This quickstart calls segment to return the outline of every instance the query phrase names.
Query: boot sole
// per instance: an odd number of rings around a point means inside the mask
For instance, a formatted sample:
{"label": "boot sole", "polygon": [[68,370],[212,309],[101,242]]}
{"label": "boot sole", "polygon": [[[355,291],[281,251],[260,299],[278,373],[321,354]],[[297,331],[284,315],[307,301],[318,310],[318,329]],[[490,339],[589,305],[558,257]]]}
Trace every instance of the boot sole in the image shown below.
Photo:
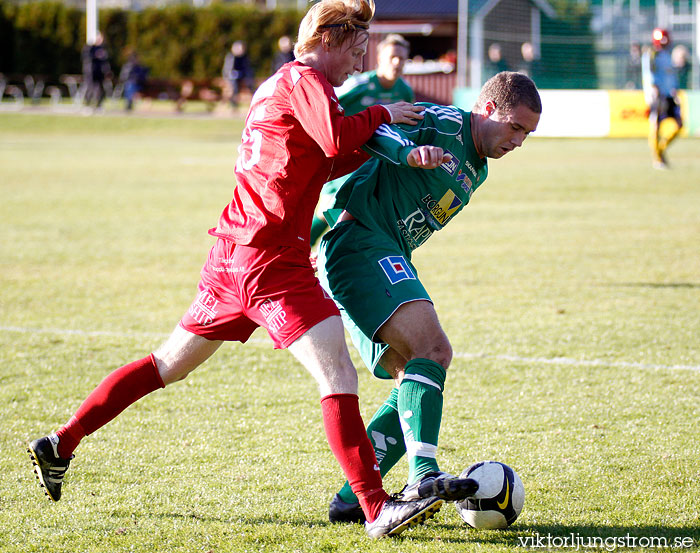
{"label": "boot sole", "polygon": [[40,462],[36,454],[30,445],[27,449],[28,454],[29,453],[35,475],[40,485],[48,499],[52,501],[57,501],[49,492],[44,480],[39,464]]}
{"label": "boot sole", "polygon": [[412,527],[422,524],[427,520],[435,516],[435,515],[441,508],[443,504],[443,500],[438,500],[430,505],[406,521],[386,534],[389,536],[395,536]]}

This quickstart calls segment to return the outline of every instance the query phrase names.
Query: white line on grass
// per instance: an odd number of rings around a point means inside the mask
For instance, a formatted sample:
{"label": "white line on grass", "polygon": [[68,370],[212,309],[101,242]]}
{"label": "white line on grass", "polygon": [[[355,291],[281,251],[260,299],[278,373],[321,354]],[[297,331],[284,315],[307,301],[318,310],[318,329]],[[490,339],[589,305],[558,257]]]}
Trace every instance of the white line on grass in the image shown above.
{"label": "white line on grass", "polygon": [[[621,361],[585,360],[562,357],[547,358],[537,357],[529,357],[505,354],[497,354],[458,352],[454,352],[453,357],[465,359],[481,359],[500,360],[526,364],[564,365],[580,367],[613,367],[639,369],[682,370],[700,371],[700,365],[688,365],[678,364],[668,365]],[[135,338],[142,337],[167,338],[170,333],[144,332],[98,331],[89,331],[77,329],[42,328],[7,326],[0,326],[0,331],[30,334],[55,334],[62,335],[95,336],[126,337]],[[269,338],[251,338],[248,343],[269,343]]]}
{"label": "white line on grass", "polygon": [[[97,337],[101,336],[123,338],[157,338],[164,339],[170,336],[170,333],[157,332],[125,331],[104,331],[96,330],[92,331],[79,329],[45,328],[9,326],[0,326],[0,332],[12,332],[28,334],[44,334],[69,335],[87,337]],[[261,338],[251,338],[247,343],[271,343],[269,339]]]}
{"label": "white line on grass", "polygon": [[89,331],[77,329],[45,328],[22,327],[10,326],[0,326],[0,331],[13,332],[31,334],[46,334],[69,335],[73,335],[90,337],[95,336],[130,337],[148,337],[165,338],[170,335],[167,333],[145,332],[102,331]]}
{"label": "white line on grass", "polygon": [[700,371],[700,365],[687,365],[677,364],[671,365],[655,364],[636,362],[617,361],[593,360],[585,360],[562,357],[545,358],[537,357],[527,357],[504,354],[482,354],[459,352],[455,352],[452,356],[467,359],[492,359],[509,361],[517,363],[559,365],[602,367],[613,367],[643,369],[657,369],[666,370],[683,369],[687,370]]}

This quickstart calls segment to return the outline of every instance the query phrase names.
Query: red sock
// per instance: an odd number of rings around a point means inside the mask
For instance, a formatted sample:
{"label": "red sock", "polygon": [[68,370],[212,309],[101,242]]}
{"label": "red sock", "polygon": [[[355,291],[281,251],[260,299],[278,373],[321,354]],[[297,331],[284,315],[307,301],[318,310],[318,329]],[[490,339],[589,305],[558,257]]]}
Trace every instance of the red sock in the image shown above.
{"label": "red sock", "polygon": [[82,438],[105,425],[138,399],[157,389],[165,386],[159,374],[154,358],[152,354],[147,357],[124,366],[110,373],[91,393],[84,401],[67,424],[60,428],[56,433],[59,439],[58,450],[59,456],[66,459],[70,457]]}
{"label": "red sock", "polygon": [[330,394],[321,399],[324,427],[331,450],[338,461],[369,522],[374,521],[389,495],[383,490],[381,477],[373,448],[369,439],[360,413],[358,396],[353,394]]}

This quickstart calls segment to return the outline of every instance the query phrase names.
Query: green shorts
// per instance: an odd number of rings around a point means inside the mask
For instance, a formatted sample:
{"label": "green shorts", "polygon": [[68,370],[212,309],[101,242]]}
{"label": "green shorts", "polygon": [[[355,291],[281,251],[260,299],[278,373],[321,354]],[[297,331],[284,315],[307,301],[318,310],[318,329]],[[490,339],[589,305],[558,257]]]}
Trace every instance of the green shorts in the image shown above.
{"label": "green shorts", "polygon": [[377,331],[402,304],[418,300],[432,300],[418,278],[416,269],[404,255],[399,246],[388,236],[371,230],[356,221],[346,221],[338,224],[324,236],[318,255],[319,278],[324,288],[329,291],[340,309],[344,324],[367,367],[379,378],[392,378],[379,364],[379,360],[389,346],[376,337]]}

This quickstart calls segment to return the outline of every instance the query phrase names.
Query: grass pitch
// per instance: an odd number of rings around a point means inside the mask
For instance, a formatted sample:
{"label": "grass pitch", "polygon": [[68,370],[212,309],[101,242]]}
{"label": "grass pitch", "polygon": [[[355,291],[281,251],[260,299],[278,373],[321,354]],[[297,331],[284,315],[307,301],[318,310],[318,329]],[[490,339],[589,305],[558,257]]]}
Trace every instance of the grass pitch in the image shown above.
{"label": "grass pitch", "polygon": [[[316,385],[288,353],[273,350],[263,331],[247,345],[229,344],[186,380],[143,399],[81,444],[66,479],[63,499],[54,505],[42,496],[25,450],[28,441],[63,424],[97,383],[113,368],[147,354],[169,333],[194,296],[199,270],[213,240],[206,234],[231,196],[235,156],[242,125],[237,119],[42,116],[0,113],[0,342],[0,471],[0,550],[4,552],[407,552],[486,552],[549,549],[633,550],[648,549],[696,550],[700,545],[700,186],[699,140],[681,139],[669,150],[673,171],[654,172],[643,140],[528,140],[524,148],[490,165],[490,177],[461,214],[414,256],[456,352],[447,383],[439,457],[442,469],[454,472],[485,458],[507,462],[521,475],[526,489],[525,510],[507,531],[477,531],[466,528],[450,505],[433,520],[394,539],[370,541],[359,526],[330,526],[326,506],[343,479],[323,437]],[[361,404],[367,421],[390,389],[360,367]],[[402,461],[385,480],[389,491],[399,490],[408,471]]]}

